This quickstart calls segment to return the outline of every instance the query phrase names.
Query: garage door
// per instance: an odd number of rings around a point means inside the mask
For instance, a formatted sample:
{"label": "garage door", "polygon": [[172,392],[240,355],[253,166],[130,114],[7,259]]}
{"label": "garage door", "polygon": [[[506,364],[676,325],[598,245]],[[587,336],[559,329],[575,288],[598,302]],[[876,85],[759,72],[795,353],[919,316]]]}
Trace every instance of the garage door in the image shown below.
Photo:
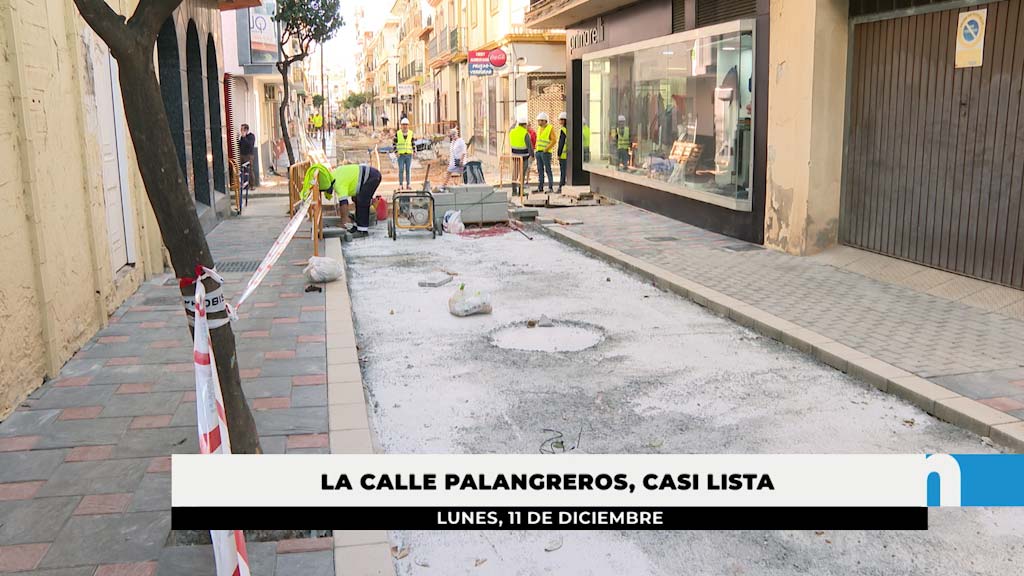
{"label": "garage door", "polygon": [[[839,237],[845,244],[1024,289],[1024,220],[1022,194],[1024,175],[1024,103],[1021,96],[1024,73],[1024,11],[1019,0],[1007,1],[856,24],[853,31],[847,151]],[[986,8],[983,66],[957,69],[954,65],[959,13]]]}

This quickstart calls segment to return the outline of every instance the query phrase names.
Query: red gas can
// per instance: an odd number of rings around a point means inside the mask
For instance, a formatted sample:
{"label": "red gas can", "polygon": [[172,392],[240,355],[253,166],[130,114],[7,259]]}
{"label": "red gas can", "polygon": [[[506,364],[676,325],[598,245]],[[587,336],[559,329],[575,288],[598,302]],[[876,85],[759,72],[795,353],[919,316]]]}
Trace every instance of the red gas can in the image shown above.
{"label": "red gas can", "polygon": [[387,203],[382,196],[377,196],[375,199],[375,203],[376,219],[379,221],[383,221],[387,219]]}

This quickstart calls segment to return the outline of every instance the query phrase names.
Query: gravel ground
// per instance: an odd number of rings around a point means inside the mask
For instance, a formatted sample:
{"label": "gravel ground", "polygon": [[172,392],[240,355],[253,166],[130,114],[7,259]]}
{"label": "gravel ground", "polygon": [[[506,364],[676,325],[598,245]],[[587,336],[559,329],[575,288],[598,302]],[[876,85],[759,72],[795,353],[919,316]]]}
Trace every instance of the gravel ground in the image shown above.
{"label": "gravel ground", "polygon": [[[475,239],[446,235],[433,241],[424,233],[405,233],[391,242],[380,225],[370,238],[345,245],[350,285],[375,433],[384,451],[399,453],[537,453],[558,430],[584,453],[850,453],[991,452],[978,437],[937,420],[903,401],[868,387],[808,357],[540,234],[531,241],[516,233]],[[1019,575],[1024,558],[1024,509],[948,509],[931,511],[928,532],[725,531],[721,532],[392,532],[392,541],[411,548],[409,556],[395,562],[398,574],[782,575],[910,574]],[[494,311],[489,315],[458,318],[448,313],[447,300],[459,285],[489,293]],[[514,332],[544,315],[555,322],[557,339],[528,334]],[[448,286],[421,289],[416,283],[439,268],[457,274]],[[597,344],[577,352],[543,351],[577,346],[592,340]]]}

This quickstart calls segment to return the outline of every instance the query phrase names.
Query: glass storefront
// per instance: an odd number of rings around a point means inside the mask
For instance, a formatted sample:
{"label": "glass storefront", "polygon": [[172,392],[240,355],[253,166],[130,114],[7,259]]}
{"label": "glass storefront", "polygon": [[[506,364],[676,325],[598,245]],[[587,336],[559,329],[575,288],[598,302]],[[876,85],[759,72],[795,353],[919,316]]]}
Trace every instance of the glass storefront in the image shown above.
{"label": "glass storefront", "polygon": [[751,165],[753,144],[753,85],[754,53],[753,20],[740,20],[585,55],[583,65],[583,120],[584,170],[742,210],[750,210]]}

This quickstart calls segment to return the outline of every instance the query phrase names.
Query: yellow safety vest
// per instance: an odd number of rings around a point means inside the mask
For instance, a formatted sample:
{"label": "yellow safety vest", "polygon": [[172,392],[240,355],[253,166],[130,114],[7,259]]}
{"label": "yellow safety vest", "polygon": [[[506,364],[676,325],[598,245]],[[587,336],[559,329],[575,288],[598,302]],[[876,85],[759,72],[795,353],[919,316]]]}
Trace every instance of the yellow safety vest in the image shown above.
{"label": "yellow safety vest", "polygon": [[313,121],[314,127],[318,128],[322,127],[323,123],[323,117],[319,114],[317,114],[313,116]]}
{"label": "yellow safety vest", "polygon": [[565,142],[563,146],[562,152],[559,159],[567,159],[567,151],[569,143],[568,144],[567,128],[563,126],[560,130],[561,134],[565,137]]}
{"label": "yellow safety vest", "polygon": [[397,141],[397,150],[398,155],[413,154],[413,134],[411,130],[409,131],[407,136],[403,136],[403,132],[401,130],[396,133]]}
{"label": "yellow safety vest", "polygon": [[590,149],[590,143],[591,131],[588,125],[585,124],[582,129],[582,133],[583,147],[585,149]]}
{"label": "yellow safety vest", "polygon": [[617,130],[617,148],[621,150],[628,150],[630,147],[631,141],[630,143],[629,127],[622,127]]}
{"label": "yellow safety vest", "polygon": [[536,145],[535,148],[536,151],[546,151],[552,140],[552,128],[551,124],[548,124],[538,132]]}
{"label": "yellow safety vest", "polygon": [[521,155],[529,155],[529,150],[528,141],[529,135],[527,129],[520,125],[518,125],[509,131],[509,146],[512,154]]}
{"label": "yellow safety vest", "polygon": [[322,171],[317,174],[319,187],[322,192],[329,190],[333,179],[334,193],[341,197],[350,197],[355,196],[358,191],[360,175],[362,171],[360,164],[350,164],[340,166],[332,170],[329,176]]}

